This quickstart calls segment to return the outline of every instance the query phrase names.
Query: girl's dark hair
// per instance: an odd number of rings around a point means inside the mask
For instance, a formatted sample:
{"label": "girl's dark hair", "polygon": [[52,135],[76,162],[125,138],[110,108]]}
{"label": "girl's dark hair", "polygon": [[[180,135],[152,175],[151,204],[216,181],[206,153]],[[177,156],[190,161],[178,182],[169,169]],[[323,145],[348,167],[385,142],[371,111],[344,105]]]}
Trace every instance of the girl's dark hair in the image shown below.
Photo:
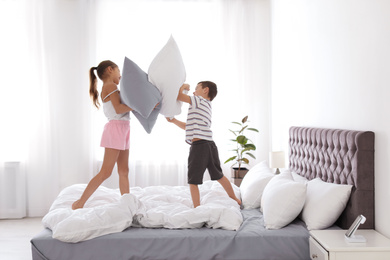
{"label": "girl's dark hair", "polygon": [[206,87],[210,88],[209,89],[209,91],[208,95],[210,99],[211,102],[216,96],[218,91],[217,90],[217,86],[214,82],[208,81],[200,81],[202,82],[197,83],[202,85],[202,89]]}
{"label": "girl's dark hair", "polygon": [[100,104],[98,100],[99,93],[97,90],[97,79],[94,70],[96,70],[98,75],[99,79],[103,80],[105,76],[106,69],[111,66],[113,69],[118,67],[114,62],[107,60],[100,62],[100,64],[96,67],[91,67],[89,71],[90,83],[89,93],[94,105],[98,108],[99,108]]}

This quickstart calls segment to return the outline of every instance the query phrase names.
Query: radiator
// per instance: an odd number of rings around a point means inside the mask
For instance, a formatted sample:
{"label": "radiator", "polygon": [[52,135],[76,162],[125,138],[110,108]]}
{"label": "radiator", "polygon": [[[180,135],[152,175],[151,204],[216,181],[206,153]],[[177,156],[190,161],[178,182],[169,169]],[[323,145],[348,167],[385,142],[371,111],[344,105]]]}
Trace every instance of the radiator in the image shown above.
{"label": "radiator", "polygon": [[0,219],[13,218],[22,218],[26,216],[26,180],[24,171],[22,169],[22,164],[19,162],[6,162],[1,166],[0,164]]}

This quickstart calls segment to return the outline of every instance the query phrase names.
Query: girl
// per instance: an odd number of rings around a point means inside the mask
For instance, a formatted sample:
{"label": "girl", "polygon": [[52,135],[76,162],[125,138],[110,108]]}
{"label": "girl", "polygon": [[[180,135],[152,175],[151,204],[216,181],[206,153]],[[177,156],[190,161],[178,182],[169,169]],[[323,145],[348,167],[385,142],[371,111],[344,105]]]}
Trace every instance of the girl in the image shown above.
{"label": "girl", "polygon": [[103,110],[105,115],[109,120],[104,129],[101,141],[101,147],[105,147],[105,152],[102,166],[100,171],[96,176],[91,179],[79,200],[75,201],[72,206],[73,209],[83,208],[86,202],[89,198],[101,184],[105,180],[110,176],[114,167],[115,163],[117,163],[119,178],[119,186],[121,194],[129,193],[128,166],[130,139],[129,138],[130,133],[129,112],[133,109],[121,103],[120,98],[119,91],[117,86],[121,78],[119,69],[117,65],[111,61],[107,60],[102,62],[96,67],[92,67],[89,72],[90,78],[90,95],[94,105],[99,108],[100,104],[98,100],[97,81],[94,71],[96,70],[98,76],[103,82],[101,94],[101,98],[103,102]]}

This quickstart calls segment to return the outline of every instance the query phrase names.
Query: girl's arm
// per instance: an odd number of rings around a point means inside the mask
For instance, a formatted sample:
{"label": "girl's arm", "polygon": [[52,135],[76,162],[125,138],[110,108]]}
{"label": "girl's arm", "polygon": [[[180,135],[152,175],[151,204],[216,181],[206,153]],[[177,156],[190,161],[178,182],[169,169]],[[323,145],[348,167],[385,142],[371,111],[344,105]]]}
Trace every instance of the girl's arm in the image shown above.
{"label": "girl's arm", "polygon": [[[134,110],[121,102],[120,99],[119,91],[113,93],[106,99],[111,101],[117,114],[120,114],[128,112]],[[103,87],[105,88],[105,93],[110,93],[118,88],[117,87],[115,84],[107,84]]]}
{"label": "girl's arm", "polygon": [[114,93],[110,95],[111,101],[117,114],[120,114],[128,112],[133,110],[133,109],[122,103],[121,104],[119,92],[114,92]]}
{"label": "girl's arm", "polygon": [[175,118],[171,118],[173,119],[167,117],[167,119],[166,117],[167,121],[173,123],[179,127],[185,130],[186,124],[185,122],[180,121]]}
{"label": "girl's arm", "polygon": [[188,84],[183,84],[179,90],[178,97],[177,95],[177,100],[180,101],[185,102],[191,104],[191,100],[190,96],[187,96],[189,95],[183,93],[184,89],[185,90],[189,91],[190,87]]}

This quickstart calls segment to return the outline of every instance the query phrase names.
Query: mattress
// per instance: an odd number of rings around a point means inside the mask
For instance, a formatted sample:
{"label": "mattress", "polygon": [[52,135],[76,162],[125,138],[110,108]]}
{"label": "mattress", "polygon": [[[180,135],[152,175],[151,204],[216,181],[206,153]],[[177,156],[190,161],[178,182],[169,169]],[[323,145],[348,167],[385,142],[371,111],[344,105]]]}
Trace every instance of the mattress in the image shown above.
{"label": "mattress", "polygon": [[204,227],[197,229],[181,229],[147,228],[130,227],[122,232],[105,235],[89,240],[77,243],[66,243],[52,238],[52,233],[50,229],[45,229],[31,239],[33,260],[54,259],[74,260],[87,259],[101,260],[114,259],[165,259],[174,260],[192,259],[196,260],[203,259],[260,259],[275,260],[279,259],[300,260],[310,259],[309,252],[309,233],[304,222],[297,219],[284,228],[276,230],[268,230],[264,228],[263,216],[258,209],[242,210],[243,222],[240,228],[236,231],[217,229],[212,229]]}

